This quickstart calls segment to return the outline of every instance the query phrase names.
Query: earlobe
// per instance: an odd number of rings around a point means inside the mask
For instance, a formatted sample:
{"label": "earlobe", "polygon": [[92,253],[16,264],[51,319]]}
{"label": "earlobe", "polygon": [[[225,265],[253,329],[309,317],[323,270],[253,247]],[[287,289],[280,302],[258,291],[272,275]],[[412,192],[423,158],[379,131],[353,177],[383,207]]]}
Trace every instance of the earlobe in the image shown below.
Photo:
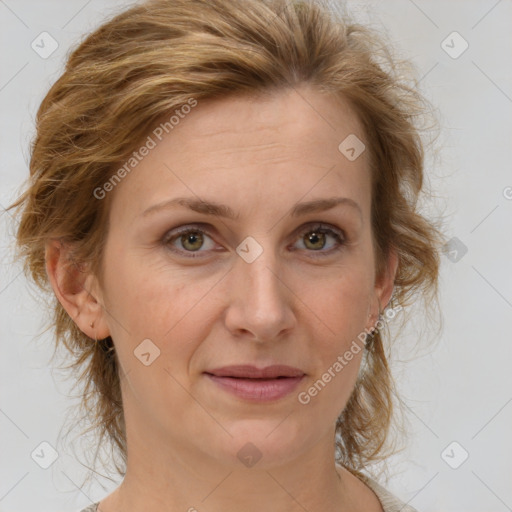
{"label": "earlobe", "polygon": [[91,291],[94,278],[84,266],[73,261],[71,257],[71,248],[59,240],[52,239],[47,242],[45,250],[46,271],[53,290],[60,303],[82,332],[93,339],[103,339],[110,335],[108,327],[105,321],[105,315],[102,306]]}

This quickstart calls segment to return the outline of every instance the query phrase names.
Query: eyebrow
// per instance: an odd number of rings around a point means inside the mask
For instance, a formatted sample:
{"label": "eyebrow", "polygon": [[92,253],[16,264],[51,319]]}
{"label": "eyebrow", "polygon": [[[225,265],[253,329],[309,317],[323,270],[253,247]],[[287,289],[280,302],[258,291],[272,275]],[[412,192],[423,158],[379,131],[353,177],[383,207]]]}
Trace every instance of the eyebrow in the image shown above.
{"label": "eyebrow", "polygon": [[[232,210],[229,206],[212,201],[207,201],[189,197],[178,197],[154,205],[145,210],[140,217],[147,217],[159,211],[171,209],[176,206],[182,206],[199,213],[217,216],[233,220],[239,219],[239,215]],[[339,205],[347,205],[357,210],[362,220],[363,216],[361,208],[357,202],[350,198],[344,197],[332,197],[328,198],[314,200],[297,204],[293,207],[290,213],[291,217],[296,217],[310,213],[314,213],[329,210]]]}

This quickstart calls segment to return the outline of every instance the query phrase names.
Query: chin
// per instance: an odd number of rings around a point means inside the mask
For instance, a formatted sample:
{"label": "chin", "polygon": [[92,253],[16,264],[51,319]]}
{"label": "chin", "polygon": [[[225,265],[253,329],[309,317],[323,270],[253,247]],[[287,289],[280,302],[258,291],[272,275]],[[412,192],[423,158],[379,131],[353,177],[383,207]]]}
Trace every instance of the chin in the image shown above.
{"label": "chin", "polygon": [[233,437],[229,439],[224,435],[224,443],[216,443],[217,447],[225,453],[218,453],[219,457],[227,456],[227,463],[239,469],[241,464],[249,468],[255,467],[269,470],[275,467],[292,462],[302,451],[306,450],[309,444],[314,445],[314,441],[304,430],[304,425],[294,425],[292,420],[293,414],[287,419],[287,414],[283,414],[281,418],[244,420],[235,422],[227,429]]}

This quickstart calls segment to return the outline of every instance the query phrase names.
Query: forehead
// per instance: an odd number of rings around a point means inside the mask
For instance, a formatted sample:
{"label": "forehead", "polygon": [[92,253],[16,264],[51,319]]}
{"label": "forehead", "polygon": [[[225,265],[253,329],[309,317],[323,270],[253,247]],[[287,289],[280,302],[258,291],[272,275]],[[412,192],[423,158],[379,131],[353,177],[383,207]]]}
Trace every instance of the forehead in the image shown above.
{"label": "forehead", "polygon": [[344,99],[305,87],[255,95],[235,95],[217,99],[199,100],[196,106],[187,113],[175,118],[172,125],[168,122],[172,114],[164,116],[147,137],[152,147],[115,188],[112,208],[129,213],[134,218],[150,205],[179,195],[220,196],[232,203],[241,195],[246,199],[252,194],[260,199],[271,200],[271,196],[290,194],[296,201],[309,190],[324,195],[340,184],[346,192],[356,195],[368,187],[369,177],[365,152],[352,162],[338,149],[341,142],[354,136],[364,141],[363,129],[354,111]]}
{"label": "forehead", "polygon": [[[198,106],[172,131],[176,143],[186,144],[193,139],[202,139],[202,145],[195,149],[212,151],[230,149],[237,144],[242,148],[257,149],[256,141],[268,144],[286,142],[289,148],[301,153],[301,148],[312,153],[311,148],[321,140],[327,138],[330,144],[340,142],[351,133],[363,138],[363,131],[357,115],[348,102],[339,95],[321,93],[311,87],[304,86],[300,88],[263,92],[256,94],[233,95],[218,99],[200,100]],[[162,122],[169,116],[163,116]]]}

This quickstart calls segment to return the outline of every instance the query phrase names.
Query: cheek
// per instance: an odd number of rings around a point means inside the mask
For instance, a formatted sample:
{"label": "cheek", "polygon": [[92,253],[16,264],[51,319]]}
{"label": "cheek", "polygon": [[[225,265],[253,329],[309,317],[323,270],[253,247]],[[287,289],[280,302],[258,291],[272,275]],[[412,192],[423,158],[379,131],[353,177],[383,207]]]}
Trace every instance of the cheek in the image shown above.
{"label": "cheek", "polygon": [[186,383],[189,365],[208,328],[207,322],[197,322],[198,315],[207,319],[201,299],[207,287],[195,282],[193,287],[179,274],[153,268],[142,261],[136,262],[127,258],[116,262],[108,276],[108,286],[110,306],[112,310],[111,329],[126,386],[122,389],[126,408],[134,404],[133,399],[149,414],[167,404],[171,398],[178,409],[185,406],[188,397],[179,383]]}
{"label": "cheek", "polygon": [[315,373],[301,390],[299,401],[304,407],[303,412],[310,417],[322,416],[334,422],[344,408],[354,388],[364,351],[364,340],[368,317],[368,302],[372,283],[364,270],[340,273],[338,278],[327,282],[311,300],[312,309],[317,315],[311,315],[311,345],[308,350],[315,362]]}
{"label": "cheek", "polygon": [[336,277],[326,280],[323,285],[311,290],[310,297],[311,308],[318,316],[318,329],[322,328],[336,341],[335,345],[340,348],[349,340],[356,336],[367,327],[369,307],[372,291],[372,274],[368,270],[351,267],[349,271],[341,271]]}
{"label": "cheek", "polygon": [[[113,337],[116,342],[121,359],[131,368],[134,352],[143,340],[148,339],[157,346],[161,356],[154,362],[175,370],[190,358],[201,338],[201,332],[206,333],[208,326],[207,301],[202,299],[214,286],[216,281],[213,277],[203,280],[192,280],[188,272],[153,265],[146,259],[127,258],[116,260],[110,268],[110,273],[106,275],[106,283],[112,320],[111,324]],[[201,317],[201,322],[196,321]]]}

